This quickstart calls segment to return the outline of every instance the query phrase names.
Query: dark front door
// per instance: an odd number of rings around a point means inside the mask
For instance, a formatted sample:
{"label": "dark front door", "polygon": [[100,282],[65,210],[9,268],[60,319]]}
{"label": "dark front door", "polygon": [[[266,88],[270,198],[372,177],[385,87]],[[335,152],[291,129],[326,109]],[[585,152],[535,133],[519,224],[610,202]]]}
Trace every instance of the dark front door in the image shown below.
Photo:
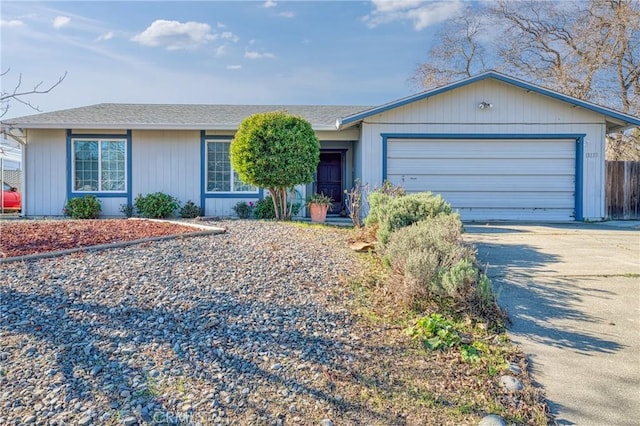
{"label": "dark front door", "polygon": [[332,213],[338,213],[342,210],[343,192],[343,174],[342,153],[321,153],[318,167],[316,185],[316,192],[329,196],[334,200]]}

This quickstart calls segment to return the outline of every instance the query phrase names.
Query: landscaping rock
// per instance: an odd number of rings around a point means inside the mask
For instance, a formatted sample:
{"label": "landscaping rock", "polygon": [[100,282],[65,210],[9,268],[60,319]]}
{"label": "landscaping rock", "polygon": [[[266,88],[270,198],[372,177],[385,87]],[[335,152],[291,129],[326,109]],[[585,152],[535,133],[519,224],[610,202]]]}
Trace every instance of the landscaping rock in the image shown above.
{"label": "landscaping rock", "polygon": [[504,375],[500,377],[500,382],[508,391],[513,392],[518,392],[522,390],[523,386],[521,382],[516,378],[512,376],[506,375]]}
{"label": "landscaping rock", "polygon": [[507,424],[505,420],[501,417],[497,415],[493,414],[484,417],[478,424],[478,426],[507,426]]}

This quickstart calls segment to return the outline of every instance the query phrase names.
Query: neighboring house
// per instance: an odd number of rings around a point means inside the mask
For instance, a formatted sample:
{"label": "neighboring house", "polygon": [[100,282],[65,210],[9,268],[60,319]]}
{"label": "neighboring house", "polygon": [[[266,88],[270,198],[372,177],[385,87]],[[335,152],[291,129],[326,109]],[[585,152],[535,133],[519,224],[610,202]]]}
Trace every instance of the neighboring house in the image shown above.
{"label": "neighboring house", "polygon": [[442,194],[461,214],[463,220],[536,220],[547,221],[602,220],[605,216],[605,183],[604,160],[605,134],[640,125],[640,119],[494,72],[486,73],[377,107],[339,106],[292,106],[156,105],[104,104],[4,120],[3,129],[11,129],[24,144],[23,214],[30,216],[60,215],[67,199],[93,193],[102,200],[104,216],[118,216],[121,204],[131,204],[136,195],[161,191],[177,197],[182,203],[191,200],[204,207],[205,215],[233,215],[232,207],[240,200],[255,201],[264,195],[261,190],[242,183],[231,168],[228,156],[229,144],[241,120],[254,113],[282,109],[309,120],[321,141],[321,156],[315,183],[300,190],[300,198],[310,191],[324,192],[340,203],[345,189],[350,189],[356,178],[374,188],[386,179],[411,191],[429,191]]}

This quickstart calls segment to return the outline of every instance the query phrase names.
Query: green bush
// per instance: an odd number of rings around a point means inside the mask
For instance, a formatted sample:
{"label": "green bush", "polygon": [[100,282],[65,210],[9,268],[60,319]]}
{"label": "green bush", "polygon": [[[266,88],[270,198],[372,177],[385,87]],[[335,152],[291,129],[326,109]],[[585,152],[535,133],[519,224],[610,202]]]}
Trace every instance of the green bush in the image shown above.
{"label": "green bush", "polygon": [[180,210],[180,216],[183,218],[194,218],[202,216],[202,209],[189,199],[185,204]]}
{"label": "green bush", "polygon": [[140,216],[150,218],[166,218],[174,215],[174,212],[180,207],[177,199],[161,192],[157,192],[143,196],[140,194],[135,198],[134,203],[135,208]]}
{"label": "green bush", "polygon": [[125,217],[129,218],[133,216],[135,210],[133,205],[125,204],[121,204],[120,207],[120,212],[124,214],[126,216]]}
{"label": "green bush", "polygon": [[[267,196],[260,200],[257,201],[253,209],[253,214],[254,218],[259,219],[270,220],[276,218],[273,200],[272,200],[271,196]],[[292,206],[292,215],[294,216],[298,214],[301,207],[301,203],[294,203]]]}
{"label": "green bush", "polygon": [[246,219],[248,218],[252,215],[252,211],[254,207],[253,203],[248,203],[245,201],[240,201],[234,205],[233,209],[237,216],[241,219]]}
{"label": "green bush", "polygon": [[380,188],[378,188],[369,194],[367,200],[369,204],[369,211],[364,223],[368,226],[375,226],[378,222],[380,213],[388,203],[394,198],[406,195],[406,191],[401,186],[393,186],[389,181],[385,180]]}
{"label": "green bush", "polygon": [[83,197],[79,197],[73,198],[66,203],[63,210],[64,214],[74,219],[94,219],[98,218],[101,211],[101,203],[95,195],[86,195]]}
{"label": "green bush", "polygon": [[382,248],[387,244],[392,233],[401,228],[409,226],[417,222],[440,215],[450,215],[452,212],[451,206],[439,195],[434,195],[429,192],[397,197],[392,197],[381,195],[374,197],[377,203],[376,210],[378,228],[377,233],[378,240]]}
{"label": "green bush", "polygon": [[396,278],[390,285],[390,289],[399,302],[410,308],[423,310],[435,304],[438,308],[453,312],[464,312],[472,316],[499,325],[504,319],[504,314],[496,303],[491,283],[487,276],[479,270],[473,248],[464,244],[462,240],[462,224],[457,214],[429,217],[411,226],[402,228],[393,233],[384,251],[384,260],[396,274]]}
{"label": "green bush", "polygon": [[[394,233],[384,251],[385,262],[390,265],[400,278],[401,283],[394,287],[394,292],[404,304],[414,307],[437,298],[454,297],[458,289],[451,283],[455,277],[448,271],[462,260],[474,257],[473,250],[461,244],[462,225],[457,215],[441,215],[432,218],[428,218],[411,226],[400,229]],[[443,284],[443,280],[447,280],[446,289]]]}

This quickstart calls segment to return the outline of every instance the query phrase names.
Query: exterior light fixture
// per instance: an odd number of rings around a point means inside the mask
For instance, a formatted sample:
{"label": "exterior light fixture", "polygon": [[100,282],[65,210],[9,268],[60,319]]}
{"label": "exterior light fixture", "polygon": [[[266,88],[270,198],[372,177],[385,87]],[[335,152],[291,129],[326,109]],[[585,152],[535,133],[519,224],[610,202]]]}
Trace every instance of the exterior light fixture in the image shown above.
{"label": "exterior light fixture", "polygon": [[478,108],[481,109],[493,108],[493,105],[490,103],[483,101],[478,104]]}

